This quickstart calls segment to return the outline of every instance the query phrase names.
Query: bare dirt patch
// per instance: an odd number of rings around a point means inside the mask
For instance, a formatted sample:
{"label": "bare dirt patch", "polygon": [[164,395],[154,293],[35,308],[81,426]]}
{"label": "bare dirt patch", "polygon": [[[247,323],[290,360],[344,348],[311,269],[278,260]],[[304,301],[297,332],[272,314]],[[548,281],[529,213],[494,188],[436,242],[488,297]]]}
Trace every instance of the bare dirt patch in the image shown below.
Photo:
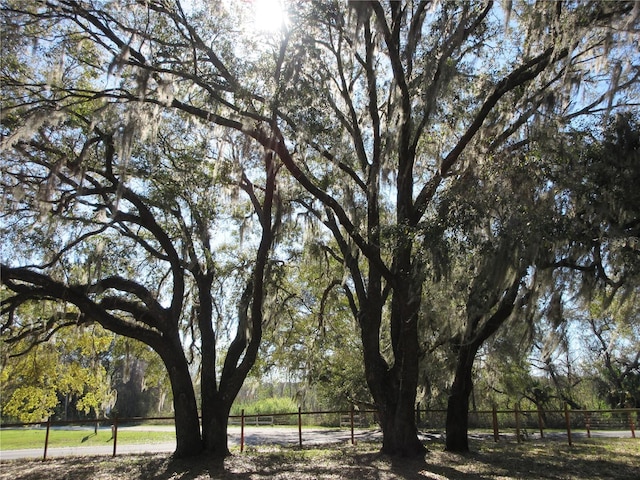
{"label": "bare dirt patch", "polygon": [[379,444],[361,444],[356,447],[346,446],[314,447],[301,450],[283,447],[266,447],[254,448],[221,461],[203,458],[189,459],[174,459],[163,454],[137,455],[125,455],[117,457],[73,457],[39,461],[18,460],[0,463],[0,480],[38,480],[42,479],[79,480],[146,480],[150,479],[169,480],[265,480],[269,479],[284,480],[298,479],[345,480],[371,479],[382,480],[466,479],[471,480],[494,479],[610,479],[637,480],[640,476],[640,440],[614,440],[610,441],[588,441],[572,447],[554,441],[541,441],[519,444],[504,442],[496,444],[485,441],[473,443],[473,453],[462,455],[443,452],[440,444],[430,444],[430,450],[424,458],[408,459],[392,459],[378,453]]}

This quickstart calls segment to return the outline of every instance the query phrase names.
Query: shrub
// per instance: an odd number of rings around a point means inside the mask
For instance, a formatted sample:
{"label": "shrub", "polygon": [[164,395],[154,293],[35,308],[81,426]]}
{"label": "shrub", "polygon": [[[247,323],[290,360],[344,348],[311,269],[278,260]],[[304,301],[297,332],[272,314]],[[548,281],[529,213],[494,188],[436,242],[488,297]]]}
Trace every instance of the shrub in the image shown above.
{"label": "shrub", "polygon": [[[287,397],[273,397],[246,403],[240,403],[234,404],[231,411],[231,415],[240,415],[243,409],[245,416],[266,415],[272,415],[282,413],[296,413],[298,410],[298,405],[291,399]],[[293,424],[297,423],[297,417],[294,415],[279,417],[274,418],[274,423],[281,424]]]}

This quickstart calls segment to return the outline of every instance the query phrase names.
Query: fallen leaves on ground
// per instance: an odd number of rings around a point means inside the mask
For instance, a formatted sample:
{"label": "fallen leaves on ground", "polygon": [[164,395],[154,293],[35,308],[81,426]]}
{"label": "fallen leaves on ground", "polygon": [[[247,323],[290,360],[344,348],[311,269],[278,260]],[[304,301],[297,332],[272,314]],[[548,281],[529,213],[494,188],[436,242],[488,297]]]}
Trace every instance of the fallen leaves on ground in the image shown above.
{"label": "fallen leaves on ground", "polygon": [[424,458],[390,458],[379,453],[379,444],[369,444],[317,447],[300,450],[282,447],[268,447],[252,448],[242,454],[237,453],[223,460],[204,458],[174,459],[164,454],[126,455],[115,457],[72,457],[51,459],[46,461],[26,460],[0,462],[0,480],[148,480],[268,480],[351,480],[364,479],[387,480],[432,480],[455,479],[472,480],[495,479],[603,479],[637,480],[640,476],[640,440],[587,441],[571,447],[558,442],[542,441],[517,444],[505,442],[495,443],[485,441],[472,443],[473,452],[465,455],[443,452],[441,444],[429,444],[430,450]]}

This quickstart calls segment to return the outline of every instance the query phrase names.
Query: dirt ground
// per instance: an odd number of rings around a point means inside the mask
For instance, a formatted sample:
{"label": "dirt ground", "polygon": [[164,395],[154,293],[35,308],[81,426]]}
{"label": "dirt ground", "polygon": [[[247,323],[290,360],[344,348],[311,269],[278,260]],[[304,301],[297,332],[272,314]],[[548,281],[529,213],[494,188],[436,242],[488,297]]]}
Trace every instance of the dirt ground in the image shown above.
{"label": "dirt ground", "polygon": [[62,458],[45,461],[25,460],[4,461],[0,463],[0,480],[37,480],[41,479],[78,480],[146,480],[150,479],[169,480],[256,480],[367,479],[384,480],[465,479],[472,480],[495,479],[607,479],[639,480],[640,476],[640,440],[591,440],[569,446],[563,443],[550,441],[526,442],[522,444],[504,442],[496,443],[484,441],[472,444],[473,453],[462,455],[444,452],[440,445],[430,445],[430,450],[423,459],[392,459],[378,453],[379,444],[361,444],[355,447],[349,445],[306,448],[302,450],[283,447],[269,447],[251,448],[243,454],[237,453],[221,462],[204,458],[177,460],[163,454]]}

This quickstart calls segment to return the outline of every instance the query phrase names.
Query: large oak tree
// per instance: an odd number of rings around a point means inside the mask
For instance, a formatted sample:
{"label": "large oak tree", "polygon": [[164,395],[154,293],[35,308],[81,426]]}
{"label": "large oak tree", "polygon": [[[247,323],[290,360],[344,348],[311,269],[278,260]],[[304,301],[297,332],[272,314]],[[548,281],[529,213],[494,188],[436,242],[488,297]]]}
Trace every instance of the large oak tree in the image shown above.
{"label": "large oak tree", "polygon": [[[27,141],[17,141],[3,159],[2,186],[7,203],[3,224],[4,252],[12,251],[11,257],[2,255],[2,281],[9,292],[2,296],[3,342],[43,342],[59,329],[97,322],[113,332],[144,342],[159,354],[168,372],[173,397],[178,456],[195,455],[204,450],[215,455],[227,455],[227,420],[232,403],[255,360],[260,342],[270,254],[277,223],[276,170],[273,155],[247,145],[243,150],[218,142],[212,146],[208,134],[195,126],[175,124],[156,132],[153,144],[124,139],[121,126],[108,120],[90,125],[69,109],[69,119],[53,126],[45,121]],[[34,315],[28,305],[35,302],[59,304],[49,315]],[[257,228],[245,228],[245,254],[234,216],[244,224],[253,217]],[[226,187],[235,198],[245,194],[245,201],[230,201],[230,209],[220,205]],[[218,283],[229,286],[221,296],[215,296]]]}
{"label": "large oak tree", "polygon": [[[43,124],[42,109],[57,115],[82,102],[126,103],[131,124],[152,124],[171,112],[180,112],[214,128],[224,127],[250,137],[275,154],[306,193],[297,201],[325,227],[337,245],[335,258],[345,266],[343,287],[361,332],[366,377],[384,432],[383,452],[410,455],[425,451],[418,439],[414,416],[420,349],[418,337],[421,304],[429,273],[428,254],[442,194],[467,180],[469,172],[526,149],[533,132],[542,127],[561,134],[582,115],[629,106],[639,74],[636,56],[630,55],[630,38],[637,30],[637,9],[629,2],[505,2],[505,8],[493,2],[305,2],[289,4],[289,27],[268,37],[256,36],[242,25],[243,12],[222,5],[183,8],[179,2],[159,1],[100,3],[66,0],[34,3],[26,8],[8,1],[4,14],[32,36],[47,39],[37,45],[51,57],[36,56],[38,75],[11,75],[6,79],[29,126]],[[526,269],[524,261],[513,253],[518,276],[509,275],[490,288],[489,302],[474,301],[467,320],[473,341],[482,341],[519,298],[518,275]],[[73,75],[78,71],[92,71],[92,84],[59,82],[59,72]],[[480,268],[474,291],[486,288],[485,273],[497,278],[492,268]],[[509,248],[509,240],[498,237],[494,254]],[[463,363],[468,366],[476,345],[471,345]],[[450,449],[464,449],[466,444],[456,441]],[[383,340],[388,338],[391,350],[385,352]]]}

